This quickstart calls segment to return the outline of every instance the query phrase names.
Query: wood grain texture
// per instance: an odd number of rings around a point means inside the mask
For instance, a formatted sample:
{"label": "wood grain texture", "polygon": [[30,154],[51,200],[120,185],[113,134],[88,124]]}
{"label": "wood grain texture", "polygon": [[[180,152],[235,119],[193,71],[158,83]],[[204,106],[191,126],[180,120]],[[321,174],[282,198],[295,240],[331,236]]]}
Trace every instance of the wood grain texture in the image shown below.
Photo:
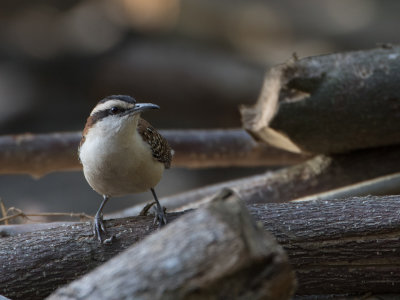
{"label": "wood grain texture", "polygon": [[400,275],[398,271],[400,267],[400,216],[399,212],[400,196],[387,196],[385,197],[358,197],[342,200],[293,202],[281,204],[251,205],[250,210],[257,220],[261,221],[267,229],[271,231],[280,243],[286,250],[295,269],[299,283],[298,294],[332,294],[394,293],[400,293]]}

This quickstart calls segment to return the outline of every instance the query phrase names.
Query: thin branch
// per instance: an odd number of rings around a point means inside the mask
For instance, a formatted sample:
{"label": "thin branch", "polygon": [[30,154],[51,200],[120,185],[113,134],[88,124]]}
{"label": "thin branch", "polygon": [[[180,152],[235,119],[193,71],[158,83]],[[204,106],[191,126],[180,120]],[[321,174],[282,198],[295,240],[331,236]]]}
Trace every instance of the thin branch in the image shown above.
{"label": "thin branch", "polygon": [[[229,130],[161,130],[162,135],[164,135],[174,150],[173,167],[179,167],[196,168],[238,166],[264,166],[291,165],[305,160],[308,156],[295,154],[257,143],[242,129],[231,129]],[[39,134],[28,134],[0,137],[0,174],[30,174],[34,176],[41,176],[47,173],[57,171],[80,170],[81,166],[77,154],[81,133],[77,132],[67,132],[65,133]]]}
{"label": "thin branch", "polygon": [[[0,197],[0,207],[1,213],[3,217],[7,216],[7,211],[5,207],[4,203]],[[8,225],[8,220],[4,220],[4,224],[7,225]]]}
{"label": "thin branch", "polygon": [[384,176],[354,184],[324,192],[310,195],[292,200],[295,201],[299,201],[322,200],[328,200],[353,197],[357,196],[378,195],[383,195],[398,194],[400,191],[400,173]]}
{"label": "thin branch", "polygon": [[[5,225],[8,225],[8,221],[14,219],[18,217],[23,217],[21,218],[29,219],[29,217],[54,217],[58,216],[74,218],[78,218],[81,220],[88,219],[90,220],[94,218],[84,213],[74,213],[54,212],[32,213],[26,213],[24,212],[20,209],[14,207],[10,207],[3,215],[4,217],[0,218],[0,223],[5,221]],[[7,215],[11,212],[15,212],[13,211],[17,212],[11,215]]]}

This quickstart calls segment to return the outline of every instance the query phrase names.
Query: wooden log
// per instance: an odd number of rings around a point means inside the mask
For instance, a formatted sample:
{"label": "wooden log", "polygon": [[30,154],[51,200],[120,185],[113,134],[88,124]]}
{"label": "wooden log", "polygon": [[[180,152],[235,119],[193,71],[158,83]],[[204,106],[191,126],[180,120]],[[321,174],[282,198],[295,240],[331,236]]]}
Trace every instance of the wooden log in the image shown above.
{"label": "wooden log", "polygon": [[[203,203],[207,202],[220,190],[225,187],[233,188],[246,203],[261,203],[284,202],[311,195],[324,192],[380,177],[400,172],[400,146],[393,146],[374,149],[361,150],[346,154],[340,154],[329,156],[319,155],[301,164],[271,172],[216,184],[163,198],[159,201],[170,211],[180,211],[184,209],[196,208]],[[144,205],[138,205],[110,215],[116,217],[137,215]],[[391,193],[400,193],[400,186],[394,186]]]}
{"label": "wooden log", "polygon": [[[400,243],[399,235],[400,217],[398,210],[400,196],[373,197],[369,196],[341,200],[319,201],[321,200],[282,203],[258,204],[246,204],[256,221],[262,222],[264,228],[272,233],[287,252],[296,272],[299,283],[297,294],[304,295],[339,294],[392,293],[400,293],[399,259]],[[140,216],[130,218],[105,221],[108,231],[117,237],[112,244],[100,246],[93,240],[90,223],[77,223],[34,232],[1,238],[0,249],[0,293],[12,299],[37,299],[42,298],[58,287],[77,278],[150,234],[156,228],[152,225],[153,217]],[[167,214],[170,223],[184,212]]]}
{"label": "wooden log", "polygon": [[[164,135],[174,150],[175,154],[172,162],[174,167],[201,168],[209,167],[248,166],[266,166],[289,165],[304,161],[308,156],[295,154],[255,142],[244,130],[237,129],[229,130],[161,130],[161,134]],[[39,177],[51,172],[58,171],[82,170],[77,156],[78,147],[81,136],[81,132],[66,132],[64,133],[42,134],[26,134],[0,137],[0,174],[19,174],[24,173]]]}
{"label": "wooden log", "polygon": [[351,198],[344,200],[318,201],[303,201],[280,204],[253,204],[249,208],[255,219],[261,221],[266,229],[270,230],[288,253],[291,264],[294,266],[299,283],[297,294],[305,295],[332,294],[363,294],[371,292],[384,294],[400,292],[400,274],[398,270],[400,266],[400,241],[399,237],[400,223],[399,206],[400,196],[370,197]]}
{"label": "wooden log", "polygon": [[[153,217],[139,217],[106,221],[108,233],[116,237],[111,244],[100,245],[93,237],[92,226],[90,222],[61,225],[48,229],[14,235],[2,238],[0,248],[0,293],[12,299],[43,299],[58,287],[67,283],[86,273],[127,248],[134,243],[148,235],[158,228],[153,225]],[[168,219],[171,223],[179,214],[169,214]]]}
{"label": "wooden log", "polygon": [[201,208],[182,217],[177,221],[132,247],[80,279],[52,294],[48,299],[194,299],[290,299],[294,292],[296,282],[287,257],[282,248],[277,244],[272,236],[255,224],[243,203],[232,192],[225,190],[205,208]]}
{"label": "wooden log", "polygon": [[253,107],[241,107],[242,119],[245,128],[255,137],[280,148],[296,152],[327,153],[340,153],[367,148],[400,144],[400,124],[399,120],[400,108],[400,89],[398,83],[400,79],[400,46],[394,46],[367,50],[310,57],[289,62],[271,69],[265,78],[264,86],[257,102]]}

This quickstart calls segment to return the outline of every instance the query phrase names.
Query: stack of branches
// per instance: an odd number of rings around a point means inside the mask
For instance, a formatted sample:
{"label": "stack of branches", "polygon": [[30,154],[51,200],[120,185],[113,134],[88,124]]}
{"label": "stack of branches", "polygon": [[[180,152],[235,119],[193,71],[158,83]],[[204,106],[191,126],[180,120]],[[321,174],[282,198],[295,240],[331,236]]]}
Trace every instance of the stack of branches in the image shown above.
{"label": "stack of branches", "polygon": [[[89,221],[36,226],[16,225],[2,226],[0,250],[0,294],[13,299],[95,299],[119,299],[130,298],[153,299],[291,299],[318,299],[364,295],[400,296],[399,251],[400,216],[397,212],[400,184],[400,59],[400,47],[386,46],[370,50],[321,56],[292,61],[269,70],[259,99],[253,107],[241,107],[244,130],[187,131],[163,131],[176,152],[175,166],[186,167],[287,165],[279,170],[209,186],[162,199],[162,204],[168,209],[170,224],[156,233],[151,216],[138,215],[142,207],[138,206],[113,214],[106,224],[114,238],[103,245],[92,238]],[[49,135],[9,136],[0,138],[0,173],[28,173],[38,177],[52,171],[80,169],[76,156],[79,133]]]}

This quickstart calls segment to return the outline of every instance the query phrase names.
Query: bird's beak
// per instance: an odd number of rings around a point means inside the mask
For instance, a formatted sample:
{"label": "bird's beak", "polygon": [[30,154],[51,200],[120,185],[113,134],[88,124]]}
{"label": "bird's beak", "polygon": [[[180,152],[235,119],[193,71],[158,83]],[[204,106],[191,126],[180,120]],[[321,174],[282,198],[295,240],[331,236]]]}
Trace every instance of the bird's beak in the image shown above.
{"label": "bird's beak", "polygon": [[158,105],[150,103],[136,103],[134,107],[126,111],[126,113],[132,115],[143,112],[144,111],[154,109],[158,109],[160,108]]}

